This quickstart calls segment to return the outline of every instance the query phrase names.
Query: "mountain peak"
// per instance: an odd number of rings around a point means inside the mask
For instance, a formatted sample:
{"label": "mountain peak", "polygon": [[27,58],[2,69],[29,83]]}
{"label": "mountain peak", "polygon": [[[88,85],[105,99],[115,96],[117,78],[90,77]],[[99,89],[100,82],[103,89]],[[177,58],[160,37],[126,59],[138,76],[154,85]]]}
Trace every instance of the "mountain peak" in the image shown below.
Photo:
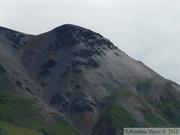
{"label": "mountain peak", "polygon": [[54,29],[52,32],[53,35],[56,35],[57,39],[59,39],[59,40],[63,46],[74,46],[80,44],[85,44],[83,45],[89,48],[94,49],[96,48],[94,47],[100,47],[106,49],[117,49],[109,40],[105,38],[101,35],[98,33],[92,31],[88,29],[79,26],[68,24],[64,24],[66,25],[63,25]]}
{"label": "mountain peak", "polygon": [[86,29],[82,27],[77,25],[69,24],[65,24],[63,25],[62,25],[58,27],[57,26],[54,30],[67,29]]}
{"label": "mountain peak", "polygon": [[[123,52],[118,49],[115,45],[101,35],[88,29],[78,26],[70,24],[66,24],[52,30],[52,31],[35,36],[30,36],[17,32],[0,32],[0,45],[1,49],[0,58],[0,84],[2,90],[15,90],[20,93],[26,92],[38,102],[48,109],[52,109],[79,130],[82,134],[93,135],[97,135],[104,134],[104,135],[120,133],[123,127],[136,126],[153,126],[166,125],[170,119],[170,123],[180,123],[179,108],[175,109],[180,97],[180,86],[170,81],[165,79],[146,66],[142,63],[131,58]],[[168,108],[169,103],[173,103],[172,108]],[[168,114],[162,111],[168,109]],[[10,83],[12,87],[8,87]],[[4,31],[9,31],[5,29]]]}
{"label": "mountain peak", "polygon": [[83,31],[88,31],[94,33],[96,33],[90,30],[77,25],[69,24],[64,24],[64,25],[57,27],[54,29],[53,30],[57,32],[63,32],[68,31],[75,32],[80,30]]}

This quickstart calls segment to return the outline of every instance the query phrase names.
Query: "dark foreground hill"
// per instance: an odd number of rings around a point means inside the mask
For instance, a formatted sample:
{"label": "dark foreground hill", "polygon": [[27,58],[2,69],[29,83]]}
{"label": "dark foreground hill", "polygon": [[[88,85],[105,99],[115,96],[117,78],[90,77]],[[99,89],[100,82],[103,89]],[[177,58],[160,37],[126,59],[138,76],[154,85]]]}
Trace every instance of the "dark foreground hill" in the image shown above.
{"label": "dark foreground hill", "polygon": [[11,134],[28,135],[61,135],[69,134],[106,135],[117,135],[122,134],[123,127],[176,127],[180,125],[180,86],[172,81],[165,79],[146,66],[142,63],[131,58],[115,46],[110,41],[99,34],[87,29],[78,26],[70,25],[63,25],[49,32],[35,36],[21,33],[15,31],[0,27],[0,134],[7,135]]}

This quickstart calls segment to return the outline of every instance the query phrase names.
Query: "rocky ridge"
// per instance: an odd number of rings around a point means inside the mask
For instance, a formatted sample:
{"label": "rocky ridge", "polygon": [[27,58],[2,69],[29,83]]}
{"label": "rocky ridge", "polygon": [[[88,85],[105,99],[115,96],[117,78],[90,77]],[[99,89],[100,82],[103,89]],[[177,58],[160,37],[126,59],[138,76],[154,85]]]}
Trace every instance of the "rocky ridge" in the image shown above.
{"label": "rocky ridge", "polygon": [[[119,125],[119,127],[113,126],[114,116],[119,110],[119,115],[125,114],[129,119],[133,120],[134,125],[128,124],[123,126],[142,126],[155,125],[156,127],[155,121],[149,120],[149,117],[156,118],[161,121],[161,125],[167,126],[167,123],[173,124],[163,109],[159,110],[158,106],[169,101],[174,102],[180,98],[180,86],[172,81],[165,79],[146,66],[142,63],[131,58],[126,54],[120,50],[112,43],[101,35],[90,30],[77,26],[68,24],[56,28],[46,33],[35,36],[20,33],[10,30],[4,28],[0,28],[0,46],[2,51],[0,62],[1,89],[12,91],[12,87],[17,92],[23,94],[27,94],[33,97],[38,102],[43,104],[47,108],[56,112],[64,119],[83,134],[91,134],[98,135],[102,134],[107,135],[119,134],[122,130],[122,125]],[[176,119],[180,117],[180,111],[178,107],[177,109],[169,112],[174,116],[173,120],[177,122]],[[11,87],[4,85],[4,81],[10,83]],[[7,80],[1,79],[3,78],[7,78]],[[161,107],[167,107],[162,105]]]}

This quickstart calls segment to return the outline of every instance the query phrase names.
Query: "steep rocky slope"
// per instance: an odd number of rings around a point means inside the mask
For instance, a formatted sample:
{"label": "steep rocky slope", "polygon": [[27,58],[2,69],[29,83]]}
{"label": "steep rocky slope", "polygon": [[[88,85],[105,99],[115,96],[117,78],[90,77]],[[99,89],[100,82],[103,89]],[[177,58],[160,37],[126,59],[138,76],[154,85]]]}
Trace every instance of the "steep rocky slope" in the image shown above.
{"label": "steep rocky slope", "polygon": [[[1,86],[1,90],[13,91],[31,96],[38,102],[44,105],[47,110],[56,112],[65,120],[69,122],[74,127],[79,130],[82,134],[105,135],[122,134],[123,127],[140,126],[174,126],[180,125],[180,109],[179,105],[180,101],[180,86],[172,81],[165,79],[147,67],[141,62],[133,59],[119,49],[107,39],[99,34],[87,29],[77,26],[68,24],[56,28],[46,33],[35,36],[20,33],[10,30],[4,28],[0,28],[0,42],[1,52],[0,56]],[[10,84],[7,87],[6,83]]]}

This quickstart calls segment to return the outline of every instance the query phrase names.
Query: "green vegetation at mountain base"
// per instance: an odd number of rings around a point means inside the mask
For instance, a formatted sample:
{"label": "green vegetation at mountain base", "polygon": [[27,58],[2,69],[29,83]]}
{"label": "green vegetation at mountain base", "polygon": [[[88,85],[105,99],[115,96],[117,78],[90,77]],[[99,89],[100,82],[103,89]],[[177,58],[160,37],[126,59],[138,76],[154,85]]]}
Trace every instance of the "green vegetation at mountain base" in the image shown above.
{"label": "green vegetation at mountain base", "polygon": [[170,123],[174,126],[179,126],[180,120],[180,101],[179,99],[171,98],[165,98],[167,99],[161,98],[161,102],[162,103],[158,104],[158,108],[159,108],[163,115],[168,121]]}
{"label": "green vegetation at mountain base", "polygon": [[[180,100],[173,97],[170,97],[166,98],[160,97],[160,101],[156,102],[150,98],[146,97],[147,100],[148,98],[149,103],[154,107],[160,112],[161,112],[161,116],[165,119],[164,123],[162,120],[157,120],[159,119],[153,116],[154,118],[148,116],[148,117],[150,121],[155,121],[150,123],[154,123],[156,125],[164,127],[175,127],[179,126],[180,120]],[[145,112],[144,113],[145,117],[146,116],[150,114],[151,115],[149,111],[146,110],[148,109],[143,109],[147,111]]]}
{"label": "green vegetation at mountain base", "polygon": [[151,111],[150,107],[148,105],[144,105],[142,109],[139,110],[142,112],[142,113],[145,119],[149,124],[145,126],[150,127],[155,127],[153,126],[158,127],[169,127],[170,125],[164,120],[158,116],[153,114]]}
{"label": "green vegetation at mountain base", "polygon": [[[107,135],[107,132],[113,135],[121,135],[123,132],[123,128],[126,127],[137,127],[138,125],[137,123],[129,113],[121,107],[121,106],[118,102],[114,102],[108,109],[106,113],[96,125],[95,127],[96,131],[97,132],[99,133],[104,130],[104,131]],[[103,129],[102,125],[106,125],[107,129]],[[99,131],[96,130],[98,129]]]}
{"label": "green vegetation at mountain base", "polygon": [[106,116],[108,118],[111,120],[112,120],[112,124],[111,124],[113,128],[117,129],[117,134],[120,133],[124,132],[123,131],[123,128],[126,127],[136,127],[137,125],[136,121],[135,121],[131,115],[120,106],[120,104],[115,102],[115,104],[114,102],[108,110],[108,112]]}
{"label": "green vegetation at mountain base", "polygon": [[57,115],[57,114],[53,113],[49,113],[53,120],[53,122],[47,122],[43,116],[42,113],[43,110],[41,106],[37,104],[34,100],[28,97],[16,95],[15,94],[5,93],[0,92],[0,135],[78,135],[79,133]]}

